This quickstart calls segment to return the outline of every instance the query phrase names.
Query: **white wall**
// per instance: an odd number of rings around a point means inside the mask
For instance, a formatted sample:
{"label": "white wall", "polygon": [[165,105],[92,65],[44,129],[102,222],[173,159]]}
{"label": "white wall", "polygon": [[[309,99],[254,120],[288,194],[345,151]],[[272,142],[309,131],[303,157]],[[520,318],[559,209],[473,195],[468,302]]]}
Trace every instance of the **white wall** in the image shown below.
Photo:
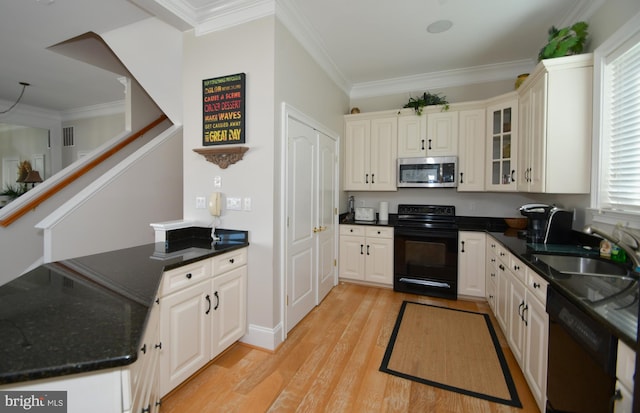
{"label": "white wall", "polygon": [[[36,226],[44,230],[44,261],[49,262],[145,244],[154,242],[154,233],[149,224],[174,219],[181,211],[182,180],[180,174],[183,166],[181,156],[176,156],[182,149],[182,135],[180,127],[173,127],[173,129],[140,148],[136,152],[101,176]],[[148,133],[151,138],[168,126],[166,122]],[[175,193],[175,197],[168,197],[166,193]]]}
{"label": "white wall", "polygon": [[[150,18],[100,35],[120,59],[137,81],[174,124],[182,124],[182,32],[155,18]],[[137,130],[136,125],[132,125],[132,130]]]}
{"label": "white wall", "polygon": [[[284,27],[271,16],[218,32],[197,37],[191,32],[185,34],[183,51],[184,55],[184,219],[210,225],[213,221],[206,209],[195,209],[195,198],[216,191],[222,192],[224,197],[251,197],[252,211],[228,211],[223,201],[223,213],[216,226],[223,228],[248,230],[250,240],[249,255],[248,311],[249,332],[243,341],[273,349],[278,343],[282,319],[280,311],[282,270],[279,265],[280,221],[281,142],[280,107],[284,100],[340,135],[343,127],[342,115],[348,110],[348,98],[335,85]],[[194,153],[193,148],[202,148],[202,80],[241,72],[246,73],[246,146],[250,148],[243,160],[224,169],[206,161],[202,156]],[[221,188],[214,188],[214,176],[221,176]]]}
{"label": "white wall", "polygon": [[[267,329],[274,328],[279,322],[274,300],[278,293],[273,283],[280,275],[274,273],[274,264],[277,259],[274,249],[274,179],[276,143],[274,135],[275,114],[273,97],[275,92],[274,65],[274,17],[270,16],[218,32],[208,34],[198,37],[192,32],[185,33],[183,46],[184,134],[184,219],[198,221],[209,226],[213,221],[207,209],[195,209],[195,199],[199,196],[207,196],[214,191],[222,192],[223,197],[251,197],[252,211],[228,211],[223,201],[223,209],[218,228],[249,230],[248,294],[249,298],[248,319],[250,326],[260,326]],[[202,136],[202,80],[242,72],[246,74],[246,146],[250,148],[241,161],[223,170],[192,150],[203,147]],[[214,176],[221,176],[221,188],[214,188]]]}
{"label": "white wall", "polygon": [[77,160],[79,151],[87,152],[95,149],[109,140],[125,131],[125,113],[120,113],[101,116],[94,116],[87,118],[70,120],[62,122],[62,127],[74,127],[74,146],[62,148],[62,166],[66,167]]}

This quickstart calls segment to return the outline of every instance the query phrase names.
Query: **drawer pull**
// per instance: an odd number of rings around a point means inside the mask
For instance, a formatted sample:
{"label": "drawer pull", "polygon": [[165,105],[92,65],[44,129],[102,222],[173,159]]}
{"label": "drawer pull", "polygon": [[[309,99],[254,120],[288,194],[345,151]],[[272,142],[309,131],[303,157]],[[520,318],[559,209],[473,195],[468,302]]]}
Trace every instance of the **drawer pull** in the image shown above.
{"label": "drawer pull", "polygon": [[146,354],[146,347],[147,349],[146,342],[141,349],[142,353],[145,354]]}
{"label": "drawer pull", "polygon": [[154,346],[156,349],[162,349],[162,344],[161,342],[157,344]]}
{"label": "drawer pull", "polygon": [[192,273],[187,273],[186,276],[187,279],[191,279],[192,277]]}
{"label": "drawer pull", "polygon": [[498,266],[500,270],[504,271],[505,269],[505,267],[501,264]]}
{"label": "drawer pull", "polygon": [[230,261],[229,262],[232,264],[236,261],[234,260],[236,259],[232,258],[228,260]]}
{"label": "drawer pull", "polygon": [[533,288],[537,288],[536,289],[541,287],[542,286],[538,283],[534,282],[533,284]]}
{"label": "drawer pull", "polygon": [[514,270],[519,271],[520,269],[520,268],[518,265],[514,265]]}

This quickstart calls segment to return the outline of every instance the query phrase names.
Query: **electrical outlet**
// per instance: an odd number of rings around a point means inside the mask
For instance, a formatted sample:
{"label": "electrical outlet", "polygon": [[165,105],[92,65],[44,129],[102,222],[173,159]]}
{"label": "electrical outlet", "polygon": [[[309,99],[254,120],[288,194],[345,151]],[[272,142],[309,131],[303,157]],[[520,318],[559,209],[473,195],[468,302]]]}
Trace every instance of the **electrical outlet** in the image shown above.
{"label": "electrical outlet", "polygon": [[204,197],[196,197],[196,203],[195,208],[198,209],[205,209],[206,207],[206,198]]}
{"label": "electrical outlet", "polygon": [[228,197],[226,200],[226,206],[228,210],[242,210],[242,199],[238,197]]}
{"label": "electrical outlet", "polygon": [[249,197],[245,197],[243,200],[243,210],[246,211],[250,211],[251,209],[251,198]]}

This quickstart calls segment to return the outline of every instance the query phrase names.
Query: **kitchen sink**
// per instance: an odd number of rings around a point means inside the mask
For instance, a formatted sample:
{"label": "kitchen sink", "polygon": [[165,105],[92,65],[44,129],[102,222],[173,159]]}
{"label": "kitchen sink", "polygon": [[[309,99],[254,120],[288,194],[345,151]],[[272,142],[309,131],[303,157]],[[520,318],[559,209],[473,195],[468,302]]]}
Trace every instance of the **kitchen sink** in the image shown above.
{"label": "kitchen sink", "polygon": [[628,273],[625,268],[617,264],[594,258],[575,256],[554,255],[542,254],[532,254],[536,259],[542,262],[558,272],[566,274],[613,276],[626,276]]}

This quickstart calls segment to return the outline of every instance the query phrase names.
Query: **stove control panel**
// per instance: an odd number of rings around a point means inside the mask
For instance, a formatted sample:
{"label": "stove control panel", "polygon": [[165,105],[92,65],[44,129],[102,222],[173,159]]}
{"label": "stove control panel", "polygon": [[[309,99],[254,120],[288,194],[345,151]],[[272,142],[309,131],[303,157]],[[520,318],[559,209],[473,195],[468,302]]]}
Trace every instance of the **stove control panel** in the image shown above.
{"label": "stove control panel", "polygon": [[425,215],[448,216],[455,216],[455,206],[431,205],[416,205],[400,204],[398,207],[398,215]]}

